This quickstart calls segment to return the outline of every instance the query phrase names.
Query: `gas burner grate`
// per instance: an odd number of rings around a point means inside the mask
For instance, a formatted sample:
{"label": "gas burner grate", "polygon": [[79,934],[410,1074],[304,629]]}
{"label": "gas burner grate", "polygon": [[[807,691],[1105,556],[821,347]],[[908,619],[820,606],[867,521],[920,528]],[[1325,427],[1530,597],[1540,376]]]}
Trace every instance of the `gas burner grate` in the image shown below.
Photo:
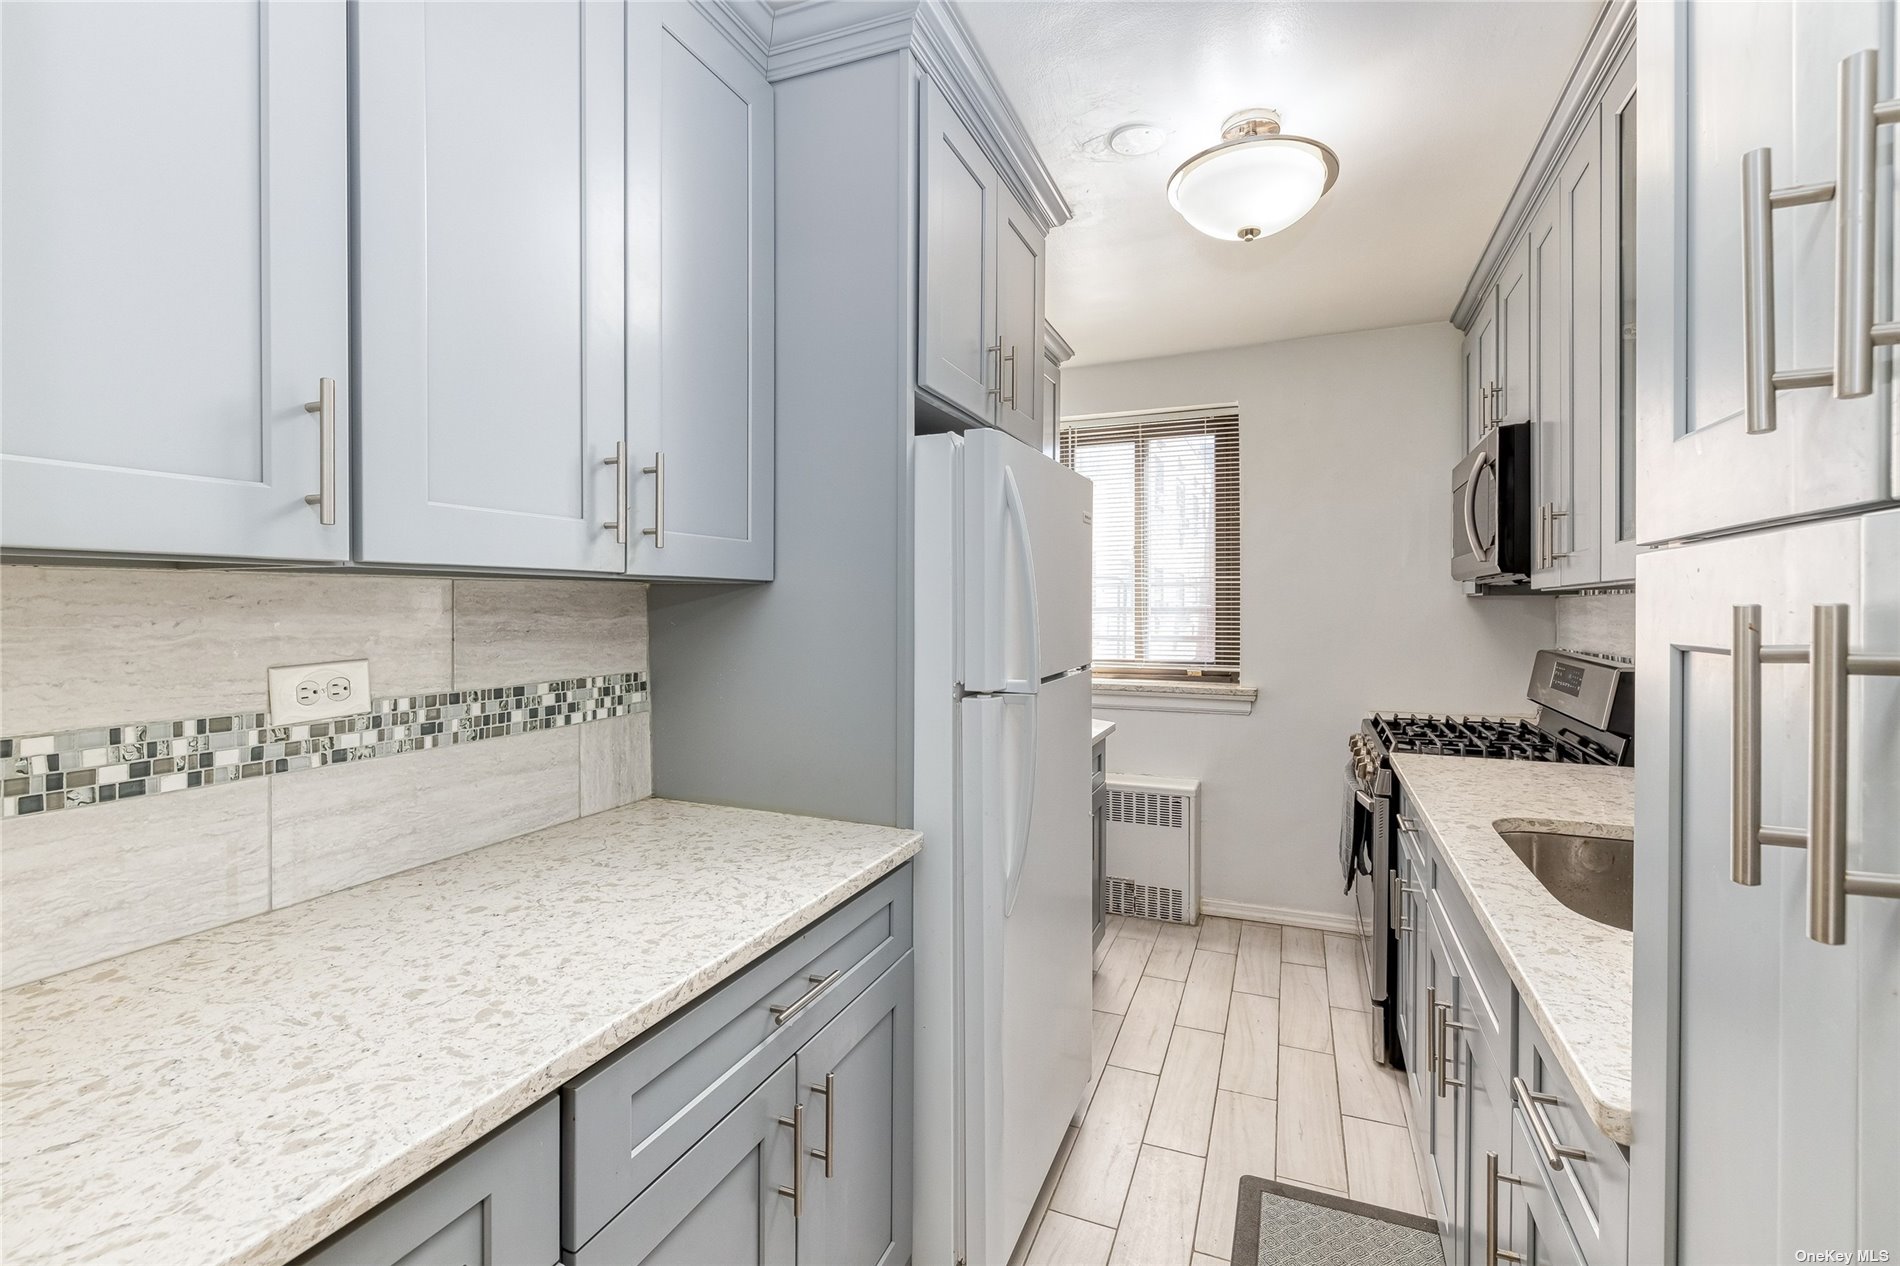
{"label": "gas burner grate", "polygon": [[1464,717],[1380,713],[1371,718],[1372,729],[1388,753],[1426,754],[1544,762],[1585,762],[1590,757],[1556,740],[1523,718],[1471,716]]}

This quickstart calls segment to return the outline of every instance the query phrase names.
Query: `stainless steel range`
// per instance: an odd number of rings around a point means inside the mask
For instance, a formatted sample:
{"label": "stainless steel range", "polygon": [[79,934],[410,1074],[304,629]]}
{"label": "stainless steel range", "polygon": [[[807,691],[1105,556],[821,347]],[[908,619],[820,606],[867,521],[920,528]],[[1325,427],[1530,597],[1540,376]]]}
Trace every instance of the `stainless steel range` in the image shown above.
{"label": "stainless steel range", "polygon": [[1390,988],[1396,974],[1397,943],[1392,916],[1397,875],[1393,829],[1399,813],[1398,784],[1390,769],[1389,755],[1409,753],[1497,759],[1618,765],[1633,764],[1634,674],[1628,667],[1557,651],[1538,652],[1526,697],[1538,707],[1534,717],[1461,717],[1376,712],[1350,737],[1340,841],[1341,876],[1354,899],[1372,1001],[1384,1019],[1374,1030],[1379,1060],[1404,1067]]}

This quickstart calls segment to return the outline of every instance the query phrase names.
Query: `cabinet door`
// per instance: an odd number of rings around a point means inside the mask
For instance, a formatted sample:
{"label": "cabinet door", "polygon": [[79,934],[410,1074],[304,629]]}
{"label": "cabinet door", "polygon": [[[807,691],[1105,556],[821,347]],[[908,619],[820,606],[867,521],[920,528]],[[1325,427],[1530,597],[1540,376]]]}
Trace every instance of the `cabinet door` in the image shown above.
{"label": "cabinet door", "polygon": [[1056,458],[1059,448],[1061,362],[1051,355],[1045,355],[1041,362],[1041,437],[1039,446],[1047,457]]}
{"label": "cabinet door", "polygon": [[629,570],[640,576],[769,581],[774,567],[774,115],[771,88],[761,73],[691,4],[628,5],[628,233],[630,268],[628,351],[631,544]]}
{"label": "cabinet door", "polygon": [[[1763,644],[1809,646],[1816,604],[1848,604],[1848,643],[1857,652],[1900,652],[1900,510],[1645,553],[1639,557],[1639,729],[1656,738],[1638,754],[1634,1120],[1675,1125],[1633,1153],[1631,1261],[1719,1262],[1793,1259],[1803,1248],[1878,1249],[1900,1244],[1900,1079],[1892,1074],[1900,1037],[1900,900],[1848,895],[1844,945],[1809,939],[1810,859],[1806,848],[1762,848],[1757,886],[1732,879],[1733,780],[1731,770],[1733,605],[1758,603]],[[1900,678],[1849,676],[1846,709],[1847,867],[1854,872],[1900,872]],[[1760,807],[1764,825],[1808,829],[1812,672],[1806,663],[1768,663],[1760,668]],[[1658,1192],[1676,1193],[1674,1242]]]}
{"label": "cabinet door", "polygon": [[[1638,371],[1638,451],[1646,486],[1636,525],[1640,541],[1660,542],[1879,502],[1894,497],[1896,451],[1889,348],[1875,349],[1873,392],[1858,399],[1836,400],[1826,386],[1777,392],[1775,430],[1750,434],[1744,410],[1744,241],[1740,187],[1744,154],[1768,146],[1775,188],[1837,180],[1838,72],[1843,58],[1860,50],[1882,48],[1877,96],[1888,99],[1894,92],[1892,0],[1853,0],[1839,4],[1771,3],[1741,6],[1712,3],[1646,7],[1639,16],[1640,145],[1638,325],[1656,334],[1644,340]],[[1775,370],[1822,370],[1833,365],[1836,205],[1831,201],[1772,212]],[[1891,319],[1894,144],[1884,134],[1876,149],[1876,247],[1875,311]]]}
{"label": "cabinet door", "polygon": [[1551,503],[1545,528],[1546,556],[1555,566],[1560,584],[1573,587],[1597,582],[1601,571],[1602,430],[1604,423],[1603,364],[1607,324],[1603,278],[1601,122],[1594,114],[1559,173],[1553,196],[1557,201],[1557,226],[1561,271],[1560,399],[1562,476],[1548,498]]}
{"label": "cabinet door", "polygon": [[377,3],[355,9],[359,518],[359,557],[372,562],[621,572],[626,554],[604,523],[615,519],[614,446],[624,438],[623,11],[615,4],[519,1],[481,4]]}
{"label": "cabinet door", "polygon": [[912,958],[908,953],[800,1050],[797,1060],[807,1153],[798,1160],[806,1190],[804,1211],[797,1221],[799,1260],[835,1266],[901,1266],[910,1258],[912,1017]]}
{"label": "cabinet door", "polygon": [[1521,1109],[1511,1112],[1511,1129],[1507,1149],[1499,1153],[1499,1172],[1510,1175],[1516,1182],[1500,1182],[1496,1197],[1501,1206],[1499,1248],[1517,1252],[1522,1266],[1584,1266],[1584,1256],[1549,1184],[1561,1173],[1548,1168],[1536,1145]]}
{"label": "cabinet door", "polygon": [[1465,334],[1462,347],[1464,394],[1464,437],[1463,452],[1468,452],[1475,448],[1480,440],[1488,418],[1483,394],[1484,386],[1479,352],[1480,326],[1475,320],[1472,328]]}
{"label": "cabinet door", "polygon": [[1531,425],[1535,428],[1532,450],[1536,489],[1532,583],[1536,589],[1561,585],[1562,560],[1554,558],[1547,533],[1552,509],[1569,503],[1571,419],[1566,409],[1565,368],[1567,355],[1563,247],[1559,210],[1564,200],[1562,183],[1542,201],[1531,221],[1527,240],[1532,318],[1530,375],[1532,391]]}
{"label": "cabinet door", "polygon": [[548,1101],[486,1138],[297,1261],[297,1266],[467,1266],[471,1263],[549,1266],[559,1258],[560,1121],[557,1102]]}
{"label": "cabinet door", "polygon": [[[1459,1266],[1468,1260],[1469,1196],[1463,1159],[1468,1141],[1460,1092],[1448,1082],[1441,1093],[1439,1087],[1438,1008],[1449,1007],[1454,1014],[1461,1005],[1461,982],[1436,911],[1432,911],[1425,925],[1423,970],[1426,1004],[1418,1018],[1421,1031],[1419,1041],[1427,1056],[1423,1061],[1426,1139],[1428,1156],[1427,1177],[1434,1190],[1428,1192],[1440,1221],[1449,1266]],[[1445,1077],[1456,1076],[1447,1065]]]}
{"label": "cabinet door", "polygon": [[1460,1148],[1463,1187],[1468,1192],[1465,1259],[1476,1266],[1491,1261],[1489,1237],[1495,1201],[1500,1248],[1509,1248],[1508,1193],[1493,1188],[1488,1182],[1488,1153],[1507,1160],[1511,1153],[1511,1124],[1510,1071],[1497,1052],[1473,1030],[1477,1019],[1462,1007],[1447,1026],[1445,1049],[1450,1077],[1461,1084],[1452,1089],[1465,1135]]}
{"label": "cabinet door", "polygon": [[940,91],[927,82],[922,87],[922,139],[919,162],[921,217],[920,241],[918,386],[979,422],[994,420],[997,358],[995,277],[1001,188],[999,176]]}
{"label": "cabinet door", "polygon": [[[335,561],[349,558],[349,392],[346,12],[342,2],[121,5],[10,3],[0,8],[0,269],[0,417],[0,546],[23,549]],[[333,526],[304,498],[324,486],[322,424],[305,407],[334,379]]]}
{"label": "cabinet door", "polygon": [[1494,287],[1486,292],[1472,327],[1475,358],[1478,418],[1477,434],[1473,436],[1470,447],[1475,448],[1484,431],[1496,424],[1499,409],[1498,300],[1498,290]]}
{"label": "cabinet door", "polygon": [[999,225],[997,254],[998,336],[1002,368],[999,383],[997,422],[1007,432],[1032,447],[1040,448],[1043,440],[1038,371],[1045,358],[1043,330],[1044,236],[1039,226],[1006,190],[998,196],[1002,210]]}
{"label": "cabinet door", "polygon": [[812,1170],[794,1179],[796,1164],[792,1124],[798,1084],[794,1059],[789,1060],[579,1250],[566,1256],[576,1266],[793,1266],[798,1257],[794,1181],[812,1182]]}
{"label": "cabinet door", "polygon": [[1636,565],[1636,198],[1637,128],[1636,59],[1633,50],[1625,54],[1597,111],[1601,133],[1602,170],[1601,255],[1604,323],[1600,455],[1600,580],[1605,583],[1634,581]]}
{"label": "cabinet door", "polygon": [[1506,258],[1496,286],[1495,380],[1499,388],[1494,419],[1501,424],[1527,421],[1530,417],[1531,399],[1531,295],[1528,241],[1520,241]]}

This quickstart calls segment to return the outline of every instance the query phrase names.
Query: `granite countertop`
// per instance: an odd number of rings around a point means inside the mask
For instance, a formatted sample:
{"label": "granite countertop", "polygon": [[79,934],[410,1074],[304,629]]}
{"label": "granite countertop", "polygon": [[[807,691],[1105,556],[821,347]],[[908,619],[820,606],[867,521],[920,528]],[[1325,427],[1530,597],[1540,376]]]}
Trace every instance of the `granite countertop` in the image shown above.
{"label": "granite countertop", "polygon": [[1114,732],[1118,723],[1097,718],[1091,718],[1091,745],[1097,744]]}
{"label": "granite countertop", "polygon": [[649,799],[254,918],[13,989],[0,996],[0,1130],[0,1256],[11,1266],[70,1262],[227,1266],[284,1262],[355,1219],[910,858],[921,843],[912,831]]}
{"label": "granite countertop", "polygon": [[1593,1120],[1609,1138],[1628,1147],[1631,1141],[1632,934],[1576,914],[1553,897],[1509,849],[1497,831],[1523,829],[1634,838],[1634,776],[1633,769],[1424,755],[1395,755],[1392,763],[1484,930]]}

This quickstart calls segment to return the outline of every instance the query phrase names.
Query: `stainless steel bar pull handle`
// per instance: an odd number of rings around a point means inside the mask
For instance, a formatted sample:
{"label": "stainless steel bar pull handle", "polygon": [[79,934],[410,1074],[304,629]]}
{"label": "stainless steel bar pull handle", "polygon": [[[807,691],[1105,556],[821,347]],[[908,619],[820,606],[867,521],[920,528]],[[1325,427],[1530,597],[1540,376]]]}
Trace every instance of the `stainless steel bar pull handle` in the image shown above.
{"label": "stainless steel bar pull handle", "polygon": [[[1011,408],[1017,408],[1017,350],[1012,344],[1007,353],[1002,356],[1002,363],[1008,366],[1009,389],[1007,395],[1002,398],[1002,403]],[[999,371],[999,387],[1002,376]]]}
{"label": "stainless steel bar pull handle", "polygon": [[[1761,608],[1753,604],[1734,607],[1731,653],[1733,687],[1731,761],[1731,879],[1751,887],[1761,882],[1760,848],[1766,845],[1808,849],[1808,936],[1821,944],[1844,944],[1847,895],[1900,899],[1900,874],[1853,871],[1847,867],[1848,676],[1900,676],[1900,656],[1853,652],[1848,648],[1848,608],[1844,603],[1814,606],[1811,647],[1761,645]],[[1810,663],[1809,829],[1804,830],[1761,824],[1762,751],[1761,664]]]}
{"label": "stainless steel bar pull handle", "polygon": [[804,1186],[803,1180],[804,1142],[803,1116],[804,1108],[801,1103],[793,1107],[793,1115],[789,1118],[779,1117],[778,1124],[791,1128],[793,1135],[792,1144],[793,1166],[791,1187],[781,1185],[777,1189],[777,1193],[792,1200],[795,1219],[802,1217]]}
{"label": "stainless steel bar pull handle", "polygon": [[835,1073],[827,1073],[823,1085],[813,1085],[809,1087],[810,1093],[823,1095],[826,1100],[823,1150],[811,1149],[809,1153],[812,1158],[824,1161],[824,1176],[828,1179],[834,1176],[835,1138]]}
{"label": "stainless steel bar pull handle", "polygon": [[1435,1020],[1437,1060],[1436,1075],[1436,1096],[1443,1099],[1448,1088],[1464,1088],[1466,1080],[1449,1076],[1448,1071],[1451,1055],[1449,1034],[1451,1030],[1469,1031],[1471,1026],[1450,1019],[1451,1003],[1435,1003],[1436,1016]]}
{"label": "stainless steel bar pull handle", "polygon": [[321,526],[336,525],[337,491],[337,471],[336,382],[334,378],[322,377],[319,381],[319,399],[304,404],[304,411],[317,415],[319,426],[320,466],[319,475],[319,491],[305,496],[305,502],[318,508]]}
{"label": "stainless steel bar pull handle", "polygon": [[1550,1169],[1561,1170],[1566,1159],[1589,1160],[1589,1153],[1581,1149],[1560,1143],[1543,1109],[1547,1105],[1555,1105],[1562,1102],[1556,1096],[1534,1091],[1521,1076],[1514,1076],[1511,1081],[1513,1096],[1522,1105],[1539,1149]]}
{"label": "stainless steel bar pull handle", "polygon": [[614,519],[602,523],[602,529],[614,531],[616,543],[623,544],[627,543],[628,505],[628,484],[630,477],[626,458],[627,446],[623,440],[615,443],[615,456],[603,459],[603,465],[615,468],[616,500],[616,511]]}
{"label": "stainless steel bar pull handle", "polygon": [[1876,245],[1876,131],[1879,126],[1900,122],[1900,100],[1880,101],[1877,96],[1879,64],[1878,50],[1867,49],[1844,58],[1839,68],[1838,177],[1839,206],[1836,232],[1835,397],[1844,399],[1868,396],[1874,388],[1873,347],[1900,342],[1900,322],[1876,323],[1874,312]]}
{"label": "stainless steel bar pull handle", "polygon": [[825,975],[808,975],[807,981],[812,987],[792,1003],[784,1006],[774,1005],[769,1008],[774,1017],[774,1026],[783,1025],[812,1003],[842,976],[842,970],[835,970]]}
{"label": "stainless steel bar pull handle", "polygon": [[1776,430],[1776,398],[1779,391],[1830,385],[1834,377],[1832,368],[1777,371],[1775,365],[1773,211],[1829,201],[1835,197],[1834,181],[1777,189],[1772,188],[1772,152],[1762,147],[1743,155],[1744,335],[1745,410],[1747,431],[1755,435]]}
{"label": "stainless steel bar pull handle", "polygon": [[666,497],[665,456],[663,452],[655,451],[654,464],[640,468],[642,474],[653,474],[656,478],[654,527],[642,529],[642,536],[652,536],[656,550],[665,547],[665,519]]}
{"label": "stainless steel bar pull handle", "polygon": [[1498,1153],[1486,1152],[1486,1204],[1485,1227],[1487,1250],[1487,1266],[1496,1266],[1500,1262],[1523,1262],[1523,1257],[1515,1252],[1498,1248],[1499,1228],[1498,1188],[1501,1183],[1520,1184],[1522,1180],[1517,1176],[1500,1171]]}
{"label": "stainless steel bar pull handle", "polygon": [[1002,395],[1001,387],[1002,379],[1002,357],[1003,345],[1000,339],[997,343],[984,349],[986,364],[991,356],[995,357],[995,366],[994,385],[986,387],[986,396],[992,396],[997,397],[1000,403]]}

